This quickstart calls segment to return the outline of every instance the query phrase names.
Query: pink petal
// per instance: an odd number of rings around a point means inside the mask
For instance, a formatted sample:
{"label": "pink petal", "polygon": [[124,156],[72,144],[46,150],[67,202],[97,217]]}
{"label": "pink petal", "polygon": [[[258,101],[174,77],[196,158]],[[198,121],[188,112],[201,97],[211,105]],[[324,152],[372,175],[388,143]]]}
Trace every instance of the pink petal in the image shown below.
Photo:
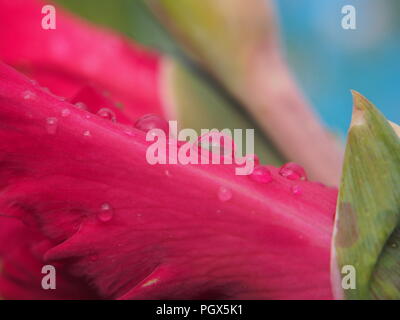
{"label": "pink petal", "polygon": [[[258,183],[246,176],[235,176],[235,165],[149,165],[146,160],[146,150],[150,143],[145,141],[145,133],[134,129],[127,135],[125,126],[96,117],[86,118],[88,114],[34,86],[24,77],[2,64],[0,73],[0,212],[20,217],[55,245],[44,254],[47,262],[60,262],[74,275],[94,285],[102,297],[128,299],[158,298],[181,299],[191,298],[270,299],[330,299],[329,252],[336,191],[312,182],[290,180],[279,175],[279,169],[268,167],[274,180],[268,183]],[[48,117],[58,119],[56,132],[46,130]],[[227,188],[231,193],[230,199],[221,202],[218,195],[221,188]],[[66,108],[71,108],[71,115],[61,119],[60,112]],[[302,194],[294,194],[292,190],[294,183],[301,188]]]}
{"label": "pink petal", "polygon": [[14,66],[28,74],[43,86],[49,88],[56,94],[68,97],[75,95],[77,91],[90,82],[111,94],[113,100],[121,102],[126,106],[126,113],[134,118],[147,113],[163,114],[159,88],[160,58],[155,54],[147,51],[110,32],[91,25],[64,12],[61,8],[57,8],[57,24],[55,30],[43,30],[41,22],[44,16],[41,12],[42,7],[47,3],[37,0],[0,0],[0,59]]}

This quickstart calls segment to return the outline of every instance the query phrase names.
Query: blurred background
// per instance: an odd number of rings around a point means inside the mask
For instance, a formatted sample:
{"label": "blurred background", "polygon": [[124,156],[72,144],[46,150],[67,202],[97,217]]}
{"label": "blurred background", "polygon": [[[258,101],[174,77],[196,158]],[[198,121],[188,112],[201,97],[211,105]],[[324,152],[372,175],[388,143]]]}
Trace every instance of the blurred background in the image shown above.
{"label": "blurred background", "polygon": [[[351,117],[351,102],[350,89],[354,89],[368,95],[371,100],[376,103],[390,120],[400,122],[399,104],[400,94],[400,66],[398,59],[400,52],[400,0],[331,0],[327,1],[307,0],[274,0],[281,29],[281,40],[290,65],[301,88],[321,117],[333,132],[344,139]],[[88,0],[82,1],[58,0],[59,3],[91,20],[123,32],[143,43],[172,54],[178,54],[176,46],[166,33],[156,24],[149,19],[149,12],[136,0],[96,1]],[[341,10],[344,5],[352,5],[356,8],[357,30],[344,30],[341,26],[342,15]]]}

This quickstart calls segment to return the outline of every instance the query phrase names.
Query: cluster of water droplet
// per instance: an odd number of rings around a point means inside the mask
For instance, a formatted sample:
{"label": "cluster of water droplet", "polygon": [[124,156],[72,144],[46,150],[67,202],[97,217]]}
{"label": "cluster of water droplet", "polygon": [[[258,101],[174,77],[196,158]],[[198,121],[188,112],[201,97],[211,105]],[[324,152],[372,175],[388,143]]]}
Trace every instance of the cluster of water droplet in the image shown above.
{"label": "cluster of water droplet", "polygon": [[[142,117],[137,120],[134,127],[142,131],[147,132],[153,129],[161,129],[167,134],[169,130],[168,122],[163,118],[153,114],[149,114]],[[246,161],[254,161],[254,171],[249,175],[250,179],[258,183],[267,184],[273,181],[273,177],[268,167],[260,165],[257,155],[246,155]],[[282,166],[278,172],[281,176],[293,181],[300,180],[307,180],[306,171],[298,164],[291,162]],[[106,222],[112,219],[114,211],[108,203],[104,203],[101,207],[97,216],[100,221]],[[57,117],[48,117],[46,120],[46,131],[53,136],[57,131],[58,121]],[[115,112],[108,108],[102,108],[98,110],[97,115],[104,119],[116,122],[116,116]],[[221,202],[225,202],[231,200],[232,196],[232,191],[226,187],[220,187],[218,191],[218,197]],[[23,98],[27,100],[36,98],[36,94],[28,89],[23,94]],[[291,189],[293,194],[298,195],[302,193],[300,185],[293,185]],[[82,102],[78,102],[74,104],[76,108],[87,111],[87,106]],[[71,113],[71,109],[65,108],[61,112],[62,117],[68,117]],[[128,128],[123,131],[128,135],[133,137],[134,131]],[[91,131],[85,130],[82,135],[86,137],[91,137]],[[209,141],[208,137],[199,137],[200,146],[205,138]],[[166,170],[164,175],[171,177],[170,171]],[[234,153],[234,145],[232,149]]]}
{"label": "cluster of water droplet", "polygon": [[307,180],[307,176],[305,170],[299,165],[295,163],[291,162],[289,162],[281,167],[279,173],[282,176],[290,180]]}
{"label": "cluster of water droplet", "polygon": [[221,202],[225,202],[230,200],[232,197],[232,192],[229,188],[221,186],[218,191],[218,197]]}
{"label": "cluster of water droplet", "polygon": [[[306,172],[301,166],[295,163],[291,162],[284,165],[280,168],[279,173],[282,177],[293,181],[300,180],[307,180]],[[273,176],[269,168],[266,166],[259,165],[258,158],[254,157],[256,166],[253,171],[249,176],[250,179],[258,183],[267,184],[274,180]],[[218,191],[218,197],[221,202],[226,202],[232,198],[232,192],[229,188],[225,187],[220,187]],[[297,184],[291,185],[291,192],[295,195],[301,195],[302,191],[301,186]]]}
{"label": "cluster of water droplet", "polygon": [[46,129],[47,133],[53,135],[57,132],[58,124],[58,119],[55,117],[48,117],[46,120]]}
{"label": "cluster of water droplet", "polygon": [[101,222],[106,223],[104,222],[108,222],[113,218],[114,214],[114,210],[109,203],[103,203],[100,207],[100,208],[97,214],[97,219]]}

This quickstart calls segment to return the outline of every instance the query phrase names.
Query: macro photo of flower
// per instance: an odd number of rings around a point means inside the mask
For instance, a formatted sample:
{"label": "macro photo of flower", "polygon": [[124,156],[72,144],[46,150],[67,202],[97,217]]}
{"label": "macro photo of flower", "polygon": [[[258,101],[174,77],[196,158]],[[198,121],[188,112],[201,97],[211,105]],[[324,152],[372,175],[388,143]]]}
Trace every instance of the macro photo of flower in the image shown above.
{"label": "macro photo of flower", "polygon": [[[398,62],[400,28],[396,14],[400,6],[396,0],[334,1],[327,7],[305,0],[300,5],[288,0],[118,0],[114,1],[74,0],[0,0],[0,300],[396,300],[400,298],[400,130]],[[376,14],[374,27],[366,23]]]}

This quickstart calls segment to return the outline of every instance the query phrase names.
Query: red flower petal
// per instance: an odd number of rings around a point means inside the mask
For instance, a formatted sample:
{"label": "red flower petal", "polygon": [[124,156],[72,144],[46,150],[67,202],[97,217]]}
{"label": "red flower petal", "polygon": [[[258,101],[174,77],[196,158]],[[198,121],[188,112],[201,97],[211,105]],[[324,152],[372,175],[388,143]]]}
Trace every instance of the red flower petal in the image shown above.
{"label": "red flower petal", "polygon": [[72,277],[66,273],[62,265],[57,264],[57,282],[58,286],[57,290],[43,290],[41,284],[42,279],[45,275],[41,273],[42,267],[46,264],[43,260],[43,254],[52,244],[38,233],[33,231],[25,226],[19,221],[15,219],[2,217],[0,223],[0,296],[10,299],[94,299],[97,297],[82,280]]}
{"label": "red flower petal", "polygon": [[129,125],[133,125],[133,121],[126,116],[115,104],[114,102],[98,89],[92,85],[87,86],[82,88],[74,97],[70,99],[70,102],[78,106],[79,108],[79,104],[83,104],[83,106],[87,108],[87,110],[95,114],[99,113],[100,109],[106,109],[110,110],[118,121],[118,122]]}
{"label": "red flower petal", "polygon": [[46,3],[36,0],[0,0],[0,59],[14,66],[28,74],[42,85],[49,88],[56,94],[68,97],[73,96],[81,87],[86,85],[90,82],[110,93],[113,100],[121,102],[126,106],[126,113],[134,118],[147,113],[155,113],[163,116],[162,103],[160,98],[159,85],[160,58],[155,54],[150,53],[139,47],[112,33],[91,25],[67,14],[57,7],[57,26],[55,30],[44,30],[41,23],[43,16],[41,9]]}
{"label": "red flower petal", "polygon": [[[245,176],[235,176],[235,165],[149,165],[146,160],[147,143],[144,132],[133,129],[126,135],[126,127],[98,117],[86,118],[87,113],[59,100],[33,85],[26,79],[7,67],[0,66],[0,77],[0,210],[6,214],[20,216],[29,225],[38,230],[55,245],[44,254],[47,262],[61,262],[73,275],[84,278],[96,287],[102,297],[128,299],[155,298],[255,298],[259,299],[308,298],[331,299],[329,268],[329,252],[336,191],[308,181],[293,181],[280,176],[278,170],[269,166],[274,181],[267,183],[259,183]],[[57,118],[57,129],[47,130],[48,118]],[[65,107],[71,110],[69,117],[61,118],[60,114]],[[230,192],[231,196],[220,199],[221,188]],[[293,186],[302,192],[293,192]]]}

